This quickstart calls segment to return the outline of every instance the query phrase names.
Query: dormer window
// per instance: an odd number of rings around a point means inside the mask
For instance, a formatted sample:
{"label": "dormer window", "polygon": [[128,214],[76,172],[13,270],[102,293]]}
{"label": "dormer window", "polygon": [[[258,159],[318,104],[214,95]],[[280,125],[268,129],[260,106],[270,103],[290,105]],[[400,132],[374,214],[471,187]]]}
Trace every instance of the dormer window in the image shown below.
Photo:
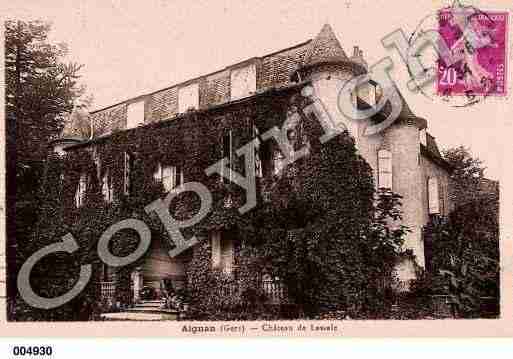
{"label": "dormer window", "polygon": [[377,106],[376,105],[377,99],[377,83],[372,80],[371,80],[366,83],[359,85],[357,88],[358,97],[363,100],[369,105],[373,107]]}
{"label": "dormer window", "polygon": [[231,98],[232,100],[241,98],[249,96],[256,92],[256,68],[255,63],[247,66],[231,70]]}
{"label": "dormer window", "polygon": [[145,106],[144,101],[140,101],[129,104],[127,108],[127,129],[135,128],[139,126],[144,124],[144,108]]}
{"label": "dormer window", "polygon": [[178,91],[178,105],[180,113],[184,113],[190,109],[199,109],[199,87],[197,83],[180,88]]}

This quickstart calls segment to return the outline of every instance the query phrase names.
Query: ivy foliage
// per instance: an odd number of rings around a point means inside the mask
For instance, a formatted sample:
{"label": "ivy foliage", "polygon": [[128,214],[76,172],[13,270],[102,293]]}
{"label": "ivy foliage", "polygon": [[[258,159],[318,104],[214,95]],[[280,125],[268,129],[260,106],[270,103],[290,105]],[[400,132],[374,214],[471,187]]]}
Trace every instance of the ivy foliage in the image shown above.
{"label": "ivy foliage", "polygon": [[[322,132],[317,122],[303,118],[302,132],[296,137],[309,139],[299,144],[297,150],[302,146],[309,148],[309,154],[290,165],[262,186],[269,191],[268,199],[261,197],[257,207],[251,212],[241,217],[234,214],[223,224],[225,229],[236,232],[241,246],[236,273],[237,283],[225,283],[227,296],[220,295],[224,291],[216,286],[224,282],[211,270],[210,244],[206,243],[200,254],[195,253],[189,276],[193,305],[197,310],[191,316],[196,319],[234,319],[274,317],[283,319],[290,316],[291,312],[278,311],[266,305],[269,295],[262,290],[262,275],[278,278],[284,285],[289,302],[295,304],[298,310],[292,315],[313,318],[341,312],[352,317],[382,317],[389,301],[394,268],[401,253],[403,241],[408,229],[401,225],[400,196],[384,189],[376,193],[370,167],[357,152],[352,138],[346,132],[323,145],[317,140]],[[240,290],[227,289],[236,285]]]}
{"label": "ivy foliage", "polygon": [[[222,142],[228,130],[232,132],[234,150],[253,139],[255,126],[263,133],[275,125],[280,128],[288,115],[307,104],[294,90],[257,97],[250,102],[202,111],[191,111],[173,120],[151,124],[140,128],[118,132],[68,152],[66,158],[55,158],[55,164],[48,167],[48,180],[43,187],[46,206],[41,207],[42,215],[34,241],[34,249],[59,240],[69,230],[80,244],[80,250],[72,256],[66,256],[60,270],[39,289],[48,288],[48,297],[67,290],[76,278],[80,264],[93,264],[93,280],[76,303],[98,302],[98,289],[102,268],[96,249],[100,235],[111,225],[125,218],[136,218],[145,222],[151,230],[152,238],[158,238],[171,250],[174,245],[159,219],[143,210],[145,206],[164,195],[164,188],[153,180],[153,175],[158,165],[174,165],[183,171],[185,180],[201,182],[211,190],[213,197],[212,211],[199,223],[183,230],[184,237],[196,236],[201,242],[193,249],[190,261],[186,259],[187,285],[191,319],[280,318],[304,316],[311,318],[341,310],[353,316],[375,316],[384,307],[394,265],[399,256],[406,229],[394,222],[400,219],[400,197],[386,190],[376,195],[370,167],[356,151],[353,139],[346,132],[323,144],[318,141],[323,129],[318,122],[301,114],[300,127],[288,134],[296,149],[305,145],[310,153],[279,172],[257,180],[258,203],[255,208],[241,216],[238,209],[246,200],[244,191],[239,186],[221,180],[218,175],[208,176],[204,170],[223,157]],[[211,268],[210,233],[215,230],[229,230],[237,237],[234,276],[228,276]],[[266,293],[262,292],[261,279],[264,273],[281,279],[290,302],[295,304],[298,310],[284,312],[266,304]],[[178,219],[189,218],[198,211],[199,199],[194,193],[182,193],[170,203],[170,212]],[[137,233],[122,229],[111,240],[111,252],[120,257],[132,253],[138,243]],[[129,273],[144,261],[144,257],[137,262],[118,270],[117,299],[123,302],[130,296]],[[79,208],[75,207],[75,194],[80,178],[85,174],[88,179],[85,203]],[[110,204],[103,199],[100,182],[109,175],[114,191],[114,201]],[[129,196],[124,193],[124,157],[127,152],[132,159]],[[230,167],[243,174],[243,159],[235,155]],[[73,309],[64,314],[60,308],[50,319],[55,320],[72,317]],[[39,279],[51,270],[47,268],[39,270]],[[185,252],[182,258],[191,256]]]}
{"label": "ivy foliage", "polygon": [[311,142],[311,150],[308,156],[289,167],[274,186],[270,201],[264,210],[265,215],[259,222],[257,236],[262,254],[268,264],[268,269],[273,275],[282,279],[293,302],[299,305],[304,315],[311,318],[331,312],[343,311],[353,317],[377,315],[384,305],[386,291],[392,281],[393,268],[397,261],[407,229],[399,224],[394,230],[390,228],[390,223],[401,219],[399,196],[387,190],[375,193],[371,168],[357,152],[351,137],[346,132],[325,144]]}
{"label": "ivy foliage", "polygon": [[480,317],[483,313],[483,305],[491,300],[498,307],[500,295],[500,272],[499,231],[497,211],[498,207],[498,201],[491,198],[482,197],[476,201],[460,206],[449,216],[448,220],[440,223],[432,223],[427,229],[425,234],[432,238],[433,250],[432,290],[437,294],[444,294],[449,296],[459,315],[463,317]]}

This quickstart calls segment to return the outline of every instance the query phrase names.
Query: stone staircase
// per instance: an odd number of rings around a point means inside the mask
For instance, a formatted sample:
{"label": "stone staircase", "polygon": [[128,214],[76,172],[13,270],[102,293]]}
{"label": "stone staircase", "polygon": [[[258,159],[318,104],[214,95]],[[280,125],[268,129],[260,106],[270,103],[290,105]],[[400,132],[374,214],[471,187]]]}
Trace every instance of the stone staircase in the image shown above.
{"label": "stone staircase", "polygon": [[134,306],[123,311],[114,313],[105,313],[101,315],[103,320],[114,321],[154,321],[177,320],[179,312],[175,310],[163,309],[162,310],[160,301],[142,301]]}

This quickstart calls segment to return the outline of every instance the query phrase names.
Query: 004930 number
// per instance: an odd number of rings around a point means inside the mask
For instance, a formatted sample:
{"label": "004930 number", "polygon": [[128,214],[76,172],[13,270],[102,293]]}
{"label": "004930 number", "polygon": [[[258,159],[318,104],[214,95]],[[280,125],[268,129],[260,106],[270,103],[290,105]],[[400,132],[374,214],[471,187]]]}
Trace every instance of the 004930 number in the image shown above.
{"label": "004930 number", "polygon": [[44,356],[52,356],[53,352],[53,350],[51,346],[14,346],[12,349],[12,354],[16,357],[20,357],[27,356],[25,357]]}

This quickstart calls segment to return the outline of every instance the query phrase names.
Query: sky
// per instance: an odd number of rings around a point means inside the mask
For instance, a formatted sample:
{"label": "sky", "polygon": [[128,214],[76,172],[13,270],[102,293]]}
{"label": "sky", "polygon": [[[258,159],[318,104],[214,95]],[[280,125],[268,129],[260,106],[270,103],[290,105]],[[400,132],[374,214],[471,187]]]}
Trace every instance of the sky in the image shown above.
{"label": "sky", "polygon": [[[489,98],[484,102],[469,108],[453,108],[442,101],[431,99],[406,89],[407,71],[397,51],[383,47],[381,38],[399,28],[410,34],[424,18],[435,13],[438,8],[452,4],[452,0],[387,1],[383,0],[293,1],[229,1],[225,0],[175,1],[68,0],[64,1],[23,0],[9,2],[0,6],[3,17],[27,20],[34,19],[50,20],[53,24],[51,41],[68,43],[70,51],[67,60],[84,64],[81,81],[95,100],[91,109],[97,109],[195,77],[215,71],[248,58],[264,55],[302,42],[315,36],[325,23],[330,23],[346,52],[351,55],[354,44],[361,48],[368,63],[372,64],[388,56],[394,61],[392,75],[414,113],[428,120],[428,131],[436,138],[441,149],[463,145],[469,147],[473,155],[483,160],[488,169],[485,173],[489,178],[500,179],[505,165],[509,165],[509,161],[504,161],[505,146],[513,126],[513,104],[511,96],[504,98]],[[486,5],[478,1],[463,1],[485,9],[513,9],[512,1],[486,0]],[[510,64],[508,72],[508,94],[512,93],[512,68]],[[513,51],[509,50],[509,64],[513,63]]]}

